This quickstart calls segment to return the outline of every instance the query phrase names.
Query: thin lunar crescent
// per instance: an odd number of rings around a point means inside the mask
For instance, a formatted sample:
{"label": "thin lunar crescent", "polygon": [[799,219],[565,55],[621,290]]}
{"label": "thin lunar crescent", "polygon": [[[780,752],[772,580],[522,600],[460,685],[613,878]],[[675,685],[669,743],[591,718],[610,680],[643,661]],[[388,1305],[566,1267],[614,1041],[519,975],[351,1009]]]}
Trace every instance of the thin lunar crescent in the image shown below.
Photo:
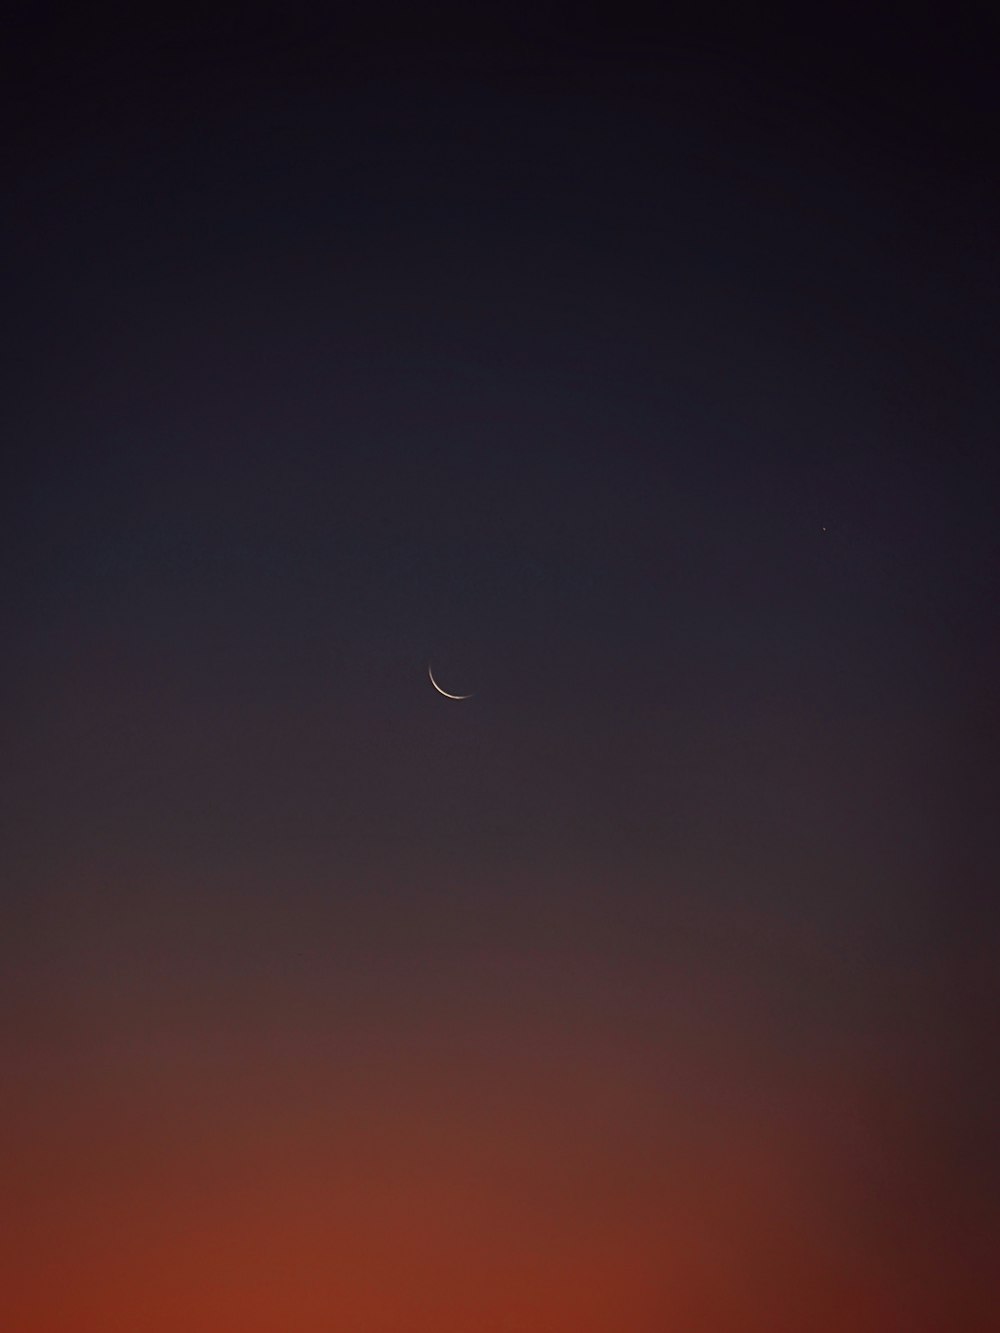
{"label": "thin lunar crescent", "polygon": [[434,678],[431,666],[429,664],[428,669],[428,675],[431,683],[438,692],[445,697],[454,700],[465,700],[474,696],[470,694],[461,695],[450,693],[442,689]]}

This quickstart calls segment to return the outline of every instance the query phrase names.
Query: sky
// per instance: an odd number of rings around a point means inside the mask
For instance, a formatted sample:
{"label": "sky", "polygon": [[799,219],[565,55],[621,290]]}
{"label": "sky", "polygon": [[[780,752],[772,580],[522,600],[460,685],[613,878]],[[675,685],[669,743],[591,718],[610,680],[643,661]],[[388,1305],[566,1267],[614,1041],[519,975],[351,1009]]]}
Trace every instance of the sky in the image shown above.
{"label": "sky", "polygon": [[1000,201],[995,173],[998,25],[986,6],[905,22],[801,11],[796,19],[613,21],[548,5],[420,8],[389,4],[183,16],[175,11],[56,21],[36,5],[11,21],[3,62],[3,329],[0,719],[0,1324],[19,1333],[842,1333],[985,1333],[997,1319],[1000,1163],[995,1142],[1000,639],[996,467]]}

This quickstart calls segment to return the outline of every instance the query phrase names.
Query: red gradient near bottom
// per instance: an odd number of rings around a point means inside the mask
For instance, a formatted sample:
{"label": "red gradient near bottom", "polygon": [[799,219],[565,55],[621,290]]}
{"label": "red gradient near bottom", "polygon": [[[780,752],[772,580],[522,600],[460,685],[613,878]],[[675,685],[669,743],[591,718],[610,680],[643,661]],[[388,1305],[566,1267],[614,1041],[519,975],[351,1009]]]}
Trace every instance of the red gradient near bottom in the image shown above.
{"label": "red gradient near bottom", "polygon": [[901,1059],[872,1059],[835,1043],[808,1058],[775,1045],[752,974],[726,972],[703,940],[700,963],[672,973],[634,959],[615,968],[583,953],[441,961],[422,989],[383,961],[323,1011],[309,1009],[306,979],[232,982],[211,1026],[199,1002],[182,1011],[177,990],[149,984],[129,1015],[119,999],[113,1025],[91,981],[91,1016],[116,1038],[80,1059],[26,1060],[3,1115],[13,1168],[4,1183],[2,1326],[23,1333],[268,1333],[478,1331],[482,1333],[654,1333],[675,1328],[703,1333],[916,1330],[975,1326],[976,1292],[961,1283],[961,1259],[933,1247],[934,1221],[905,1176],[929,1171],[913,1112],[921,1075]]}

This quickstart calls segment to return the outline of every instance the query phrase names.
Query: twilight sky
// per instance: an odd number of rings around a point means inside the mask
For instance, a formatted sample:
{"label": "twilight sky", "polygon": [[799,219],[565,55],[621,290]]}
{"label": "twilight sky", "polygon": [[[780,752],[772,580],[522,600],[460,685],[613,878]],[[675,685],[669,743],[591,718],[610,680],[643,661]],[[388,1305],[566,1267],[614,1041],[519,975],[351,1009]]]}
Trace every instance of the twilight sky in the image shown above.
{"label": "twilight sky", "polygon": [[35,7],[10,25],[2,69],[4,290],[0,872],[0,1327],[39,1333],[987,1333],[997,1311],[997,827],[1000,649],[996,466],[1000,202],[995,166],[1000,30],[985,5],[947,23],[807,16],[785,22],[605,25],[545,5],[432,8],[386,4],[185,20],[170,14],[54,25]]}

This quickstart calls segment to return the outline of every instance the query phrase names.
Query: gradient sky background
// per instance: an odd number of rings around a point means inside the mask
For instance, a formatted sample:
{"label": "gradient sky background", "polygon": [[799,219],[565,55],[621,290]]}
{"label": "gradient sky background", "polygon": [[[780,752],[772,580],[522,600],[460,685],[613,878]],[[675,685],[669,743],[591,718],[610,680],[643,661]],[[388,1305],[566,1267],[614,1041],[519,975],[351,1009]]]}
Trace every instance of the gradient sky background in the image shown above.
{"label": "gradient sky background", "polygon": [[[802,11],[798,23],[603,25],[551,6],[372,6],[353,12],[50,24],[37,5],[5,32],[3,518],[0,1327],[24,1333],[983,1333],[997,1320],[997,743],[1000,736],[996,469],[1000,205],[995,164],[999,34],[986,8],[900,25]],[[476,698],[447,702],[426,681],[432,660],[445,687]]]}

